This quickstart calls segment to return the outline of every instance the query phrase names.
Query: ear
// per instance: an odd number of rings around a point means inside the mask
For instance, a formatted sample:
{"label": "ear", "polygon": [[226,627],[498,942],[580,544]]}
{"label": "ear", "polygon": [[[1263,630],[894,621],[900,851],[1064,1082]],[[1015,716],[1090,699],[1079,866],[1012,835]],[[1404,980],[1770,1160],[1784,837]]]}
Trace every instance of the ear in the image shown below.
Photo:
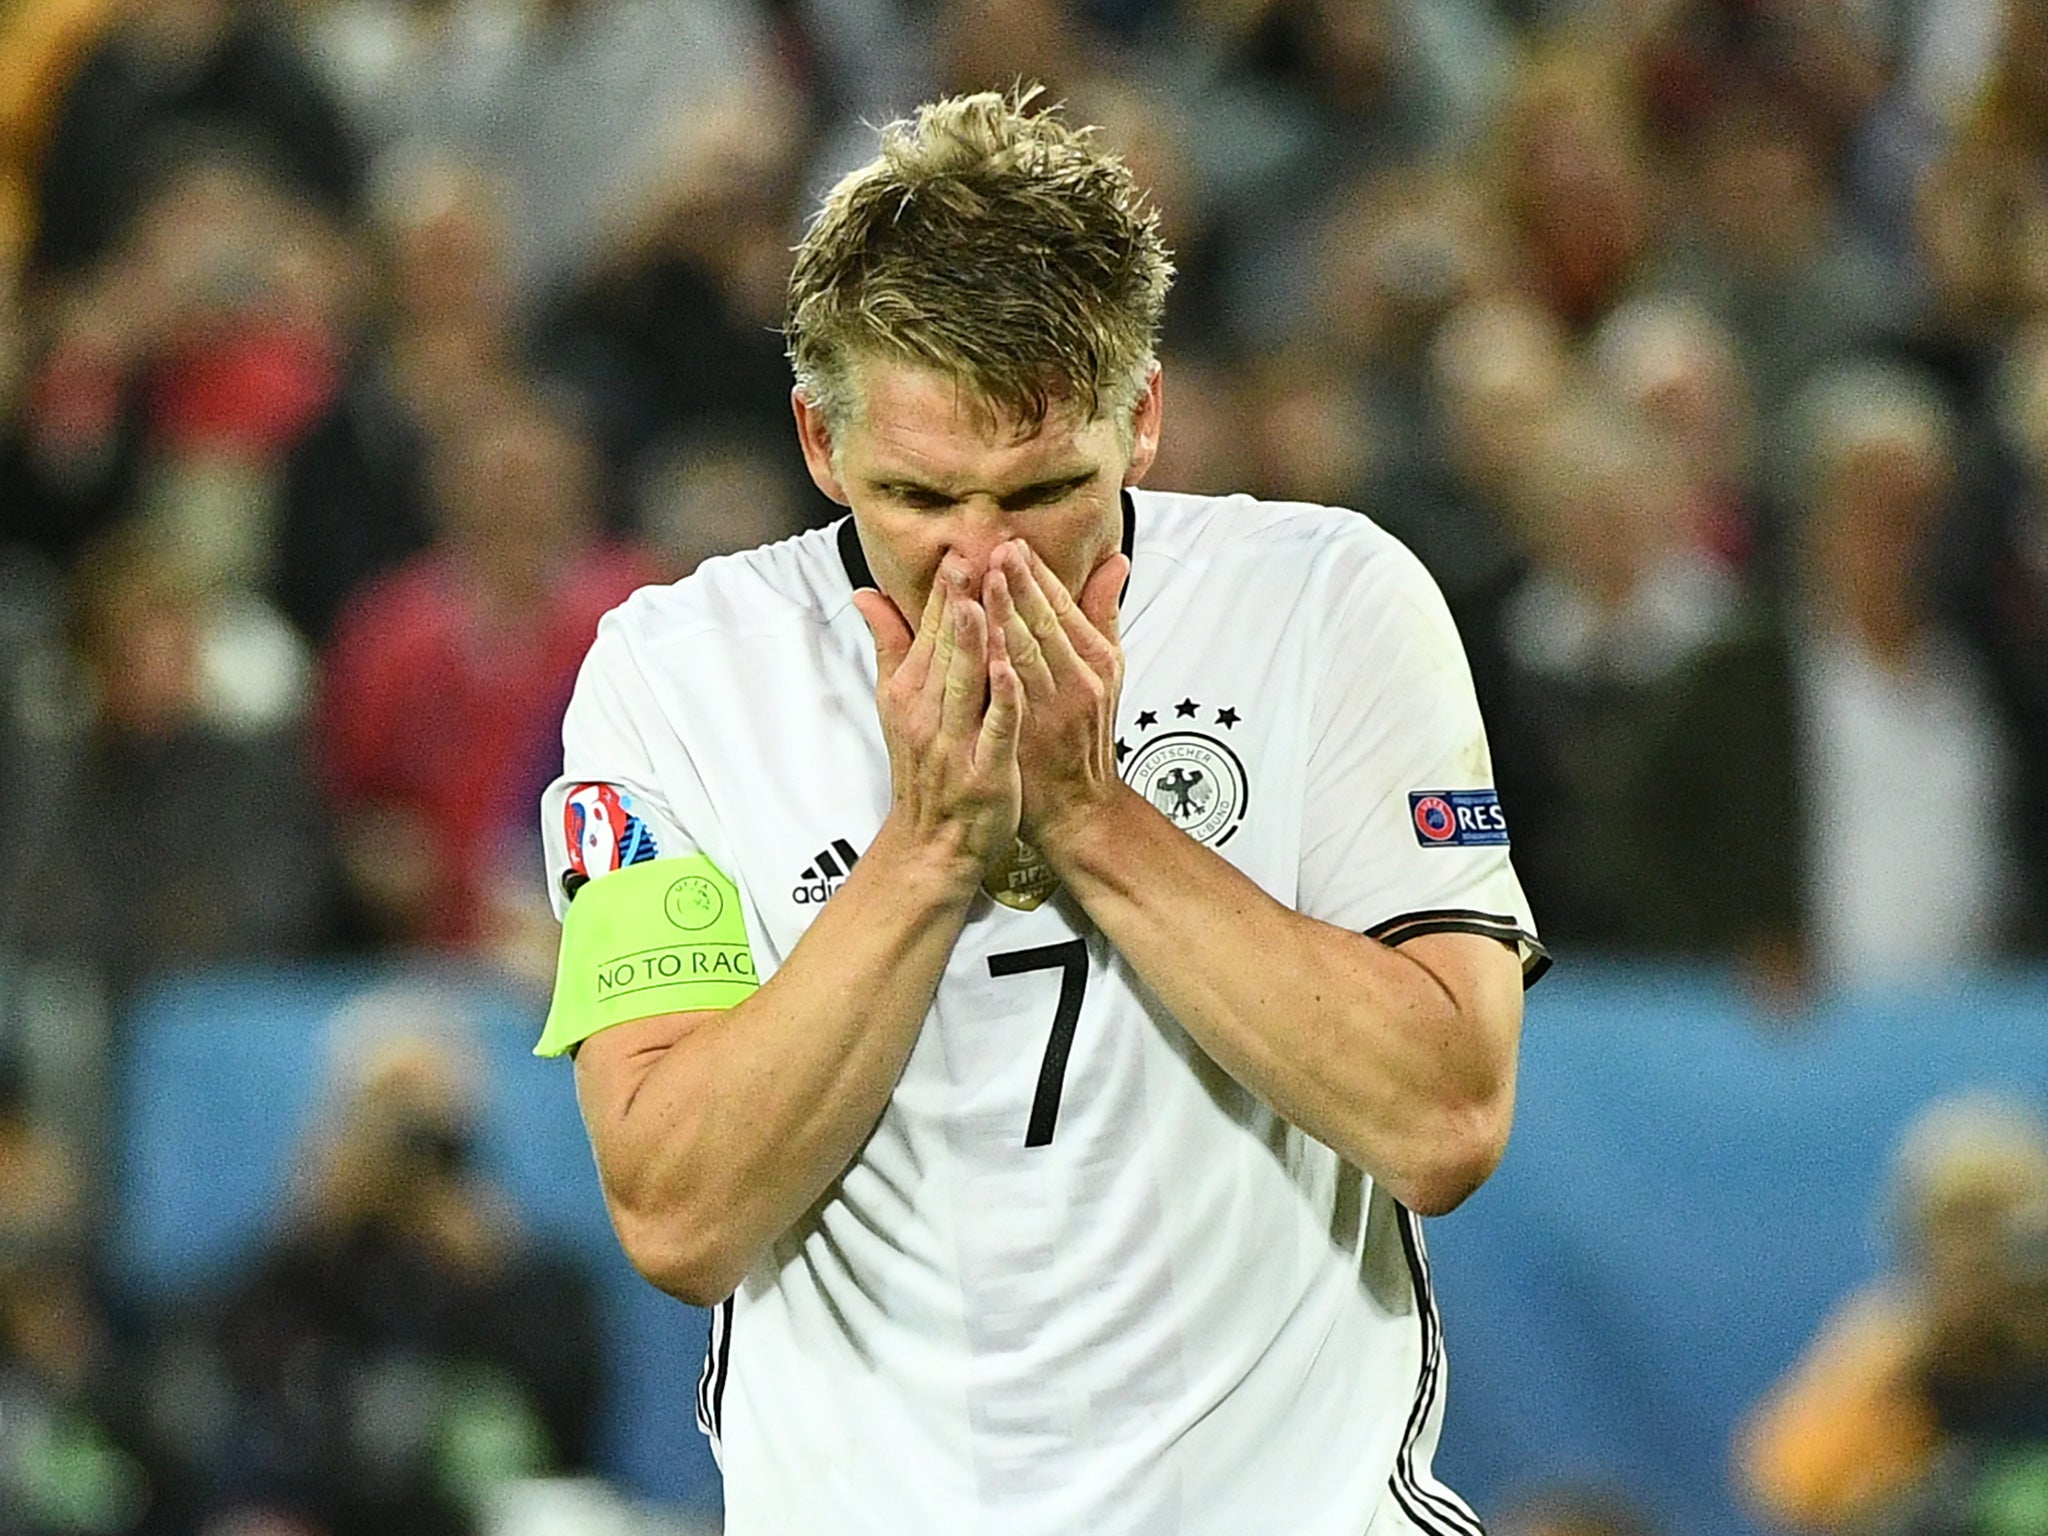
{"label": "ear", "polygon": [[1162,370],[1156,361],[1152,364],[1145,388],[1134,409],[1131,459],[1123,479],[1125,485],[1136,485],[1150,467],[1158,452],[1163,407]]}
{"label": "ear", "polygon": [[791,402],[801,449],[811,478],[825,496],[839,505],[850,506],[850,502],[840,481],[833,463],[830,431],[823,413],[809,401],[802,388],[792,388]]}

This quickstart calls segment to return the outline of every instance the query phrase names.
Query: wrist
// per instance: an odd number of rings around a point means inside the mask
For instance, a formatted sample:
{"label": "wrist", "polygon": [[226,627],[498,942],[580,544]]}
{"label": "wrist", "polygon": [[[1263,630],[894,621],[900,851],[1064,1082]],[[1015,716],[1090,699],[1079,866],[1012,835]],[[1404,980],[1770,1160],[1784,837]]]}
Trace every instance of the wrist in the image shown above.
{"label": "wrist", "polygon": [[1020,834],[1034,846],[1060,876],[1069,883],[1082,873],[1110,868],[1130,846],[1129,829],[1132,814],[1148,809],[1141,797],[1121,780],[1114,780],[1098,796],[1066,806],[1058,816],[1046,818]]}
{"label": "wrist", "polygon": [[943,826],[935,829],[913,828],[893,810],[884,821],[859,867],[873,865],[886,871],[891,890],[898,901],[965,908],[979,889],[990,860],[972,849],[956,829]]}

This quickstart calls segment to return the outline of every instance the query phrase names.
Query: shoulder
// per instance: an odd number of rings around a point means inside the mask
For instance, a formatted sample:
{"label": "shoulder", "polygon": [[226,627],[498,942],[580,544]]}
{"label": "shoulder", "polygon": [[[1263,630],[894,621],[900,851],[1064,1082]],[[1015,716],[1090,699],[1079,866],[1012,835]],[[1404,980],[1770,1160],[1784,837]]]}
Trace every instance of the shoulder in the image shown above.
{"label": "shoulder", "polygon": [[606,615],[600,626],[600,639],[636,652],[658,653],[694,646],[764,641],[778,635],[816,631],[828,625],[851,604],[851,585],[838,558],[833,527],[813,530],[766,546],[708,559],[680,582],[642,587]]}
{"label": "shoulder", "polygon": [[1435,600],[1436,585],[1420,561],[1403,543],[1363,512],[1347,508],[1300,502],[1266,500],[1247,495],[1211,496],[1133,490],[1138,558],[1161,559],[1185,571],[1291,595],[1294,603],[1315,595],[1342,601],[1361,593],[1389,596],[1405,592]]}

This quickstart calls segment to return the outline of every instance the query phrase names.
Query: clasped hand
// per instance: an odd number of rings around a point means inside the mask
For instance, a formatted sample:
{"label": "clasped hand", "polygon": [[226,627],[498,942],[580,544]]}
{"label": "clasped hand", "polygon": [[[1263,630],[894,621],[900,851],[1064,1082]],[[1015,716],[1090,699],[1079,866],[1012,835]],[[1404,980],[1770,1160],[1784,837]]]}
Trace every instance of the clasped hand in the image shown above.
{"label": "clasped hand", "polygon": [[860,590],[854,598],[874,637],[878,661],[878,708],[890,758],[896,811],[916,834],[949,843],[979,874],[1007,855],[1019,835],[1055,861],[1066,830],[1109,799],[1118,786],[1114,722],[1123,675],[1117,605],[1130,562],[1119,552],[1093,571],[1077,600],[1023,540],[1010,540],[994,549],[977,587],[965,563],[951,556],[941,565],[914,636],[899,609],[878,591]]}

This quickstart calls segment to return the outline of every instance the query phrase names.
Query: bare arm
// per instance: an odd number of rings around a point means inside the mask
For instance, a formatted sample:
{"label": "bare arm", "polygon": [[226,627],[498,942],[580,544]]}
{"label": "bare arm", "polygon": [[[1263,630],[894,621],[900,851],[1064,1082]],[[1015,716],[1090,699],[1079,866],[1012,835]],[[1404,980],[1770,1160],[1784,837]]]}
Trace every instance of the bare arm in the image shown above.
{"label": "bare arm", "polygon": [[729,1011],[665,1015],[614,1027],[586,1040],[577,1057],[578,1094],[614,1226],[630,1259],[657,1285],[686,1300],[708,1305],[730,1294],[763,1250],[811,1207],[856,1155],[882,1113],[907,1058],[988,864],[1013,846],[1021,802],[1014,750],[1020,700],[1013,672],[988,665],[982,610],[950,584],[936,583],[916,638],[879,593],[856,596],[878,642],[881,682],[878,702],[891,757],[895,802],[874,842],[780,968],[754,995]]}
{"label": "bare arm", "polygon": [[1498,1165],[1511,1123],[1522,1004],[1521,965],[1515,951],[1489,937],[1454,933],[1420,936],[1397,949],[1301,915],[1276,902],[1222,857],[1184,835],[1118,777],[1113,724],[1122,671],[1115,602],[1126,568],[1118,556],[1089,578],[1077,603],[1019,541],[1000,553],[984,591],[996,645],[1023,681],[1026,704],[1020,747],[1026,831],[1097,925],[1216,1062],[1280,1114],[1369,1172],[1405,1205],[1423,1214],[1441,1214],[1464,1200]]}
{"label": "bare arm", "polygon": [[588,1039],[576,1056],[577,1089],[611,1215],[623,1248],[650,1281],[690,1302],[706,1306],[731,1293],[759,1253],[809,1208],[856,1155],[886,1104],[912,1047],[975,890],[978,871],[961,876],[887,825],[778,971],[750,999],[728,1011],[665,1015],[611,1028]]}
{"label": "bare arm", "polygon": [[1395,948],[1288,910],[1220,856],[1188,837],[1133,791],[1125,790],[1085,823],[1073,824],[1047,856],[1099,927],[1215,1061],[1275,1111],[1366,1170],[1407,1207],[1425,1215],[1443,1214],[1468,1197],[1498,1165],[1511,1124],[1523,987],[1516,951],[1491,938],[1458,932],[1421,936]]}

